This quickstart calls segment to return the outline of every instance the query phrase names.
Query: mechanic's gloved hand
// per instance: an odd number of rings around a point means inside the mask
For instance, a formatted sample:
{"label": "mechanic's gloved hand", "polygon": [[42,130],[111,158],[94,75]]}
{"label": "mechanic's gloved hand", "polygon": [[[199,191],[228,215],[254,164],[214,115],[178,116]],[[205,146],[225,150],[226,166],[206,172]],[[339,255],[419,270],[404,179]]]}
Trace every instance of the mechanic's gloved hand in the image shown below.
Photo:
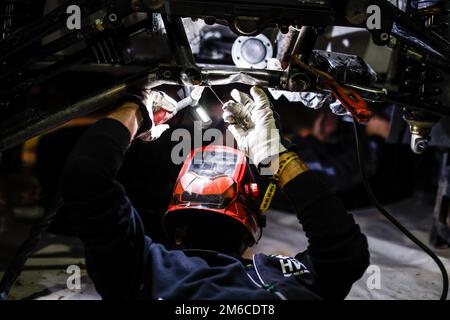
{"label": "mechanic's gloved hand", "polygon": [[272,157],[276,157],[281,153],[287,151],[286,147],[282,145],[281,137],[279,132],[271,105],[268,97],[260,87],[252,87],[251,92],[252,98],[246,94],[234,89],[231,94],[235,101],[229,101],[223,106],[224,114],[224,120],[229,124],[228,128],[233,135],[237,142],[240,150],[245,153],[256,166],[260,168],[271,164]]}
{"label": "mechanic's gloved hand", "polygon": [[141,126],[136,136],[139,139],[145,142],[155,141],[167,130],[169,129],[169,125],[165,124],[164,123],[171,119],[175,113],[177,102],[173,99],[163,92],[158,91],[144,90],[140,91],[132,90],[122,98],[122,102],[132,102],[138,104],[143,120]]}

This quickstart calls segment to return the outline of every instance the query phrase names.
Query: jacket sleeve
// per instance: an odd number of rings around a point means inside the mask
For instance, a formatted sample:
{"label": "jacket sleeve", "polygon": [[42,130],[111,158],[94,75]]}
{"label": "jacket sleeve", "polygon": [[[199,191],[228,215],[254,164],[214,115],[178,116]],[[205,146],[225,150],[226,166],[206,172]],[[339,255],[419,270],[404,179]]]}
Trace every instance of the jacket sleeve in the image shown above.
{"label": "jacket sleeve", "polygon": [[352,215],[347,212],[336,196],[332,195],[316,173],[308,171],[295,178],[285,186],[284,191],[293,203],[298,218],[309,241],[308,251],[297,256],[306,257],[310,261],[317,276],[317,282],[319,293],[324,299],[344,299],[350,290],[353,283],[362,276],[369,264],[369,255],[367,239],[361,232]]}
{"label": "jacket sleeve", "polygon": [[81,138],[66,162],[62,177],[62,191],[65,205],[71,220],[80,238],[84,244],[88,272],[101,296],[105,299],[118,298],[131,298],[142,279],[145,255],[144,256],[146,239],[143,226],[137,213],[126,196],[123,186],[115,180],[130,142],[130,132],[119,122],[112,119],[103,119],[88,130]]}

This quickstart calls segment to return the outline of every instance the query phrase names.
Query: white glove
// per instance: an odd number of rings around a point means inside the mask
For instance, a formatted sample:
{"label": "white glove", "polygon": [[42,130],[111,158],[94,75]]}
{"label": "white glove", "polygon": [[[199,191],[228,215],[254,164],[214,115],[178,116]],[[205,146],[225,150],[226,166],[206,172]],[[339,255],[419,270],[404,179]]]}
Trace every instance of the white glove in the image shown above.
{"label": "white glove", "polygon": [[136,137],[144,142],[152,142],[157,140],[161,137],[163,133],[169,129],[170,129],[170,126],[166,124],[162,124],[162,125],[155,126],[150,129],[150,130],[139,135],[139,136]]}
{"label": "white glove", "polygon": [[150,119],[152,123],[151,129],[142,133],[137,136],[137,138],[145,142],[149,142],[154,141],[160,138],[163,133],[170,128],[168,124],[159,124],[165,122],[172,118],[175,113],[177,105],[177,102],[169,96],[163,92],[157,91],[151,91],[145,93],[144,103],[147,109]]}
{"label": "white glove", "polygon": [[229,101],[223,107],[224,112],[223,117],[225,122],[229,124],[228,129],[233,135],[238,144],[239,149],[258,167],[260,165],[265,166],[270,164],[271,158],[288,150],[281,144],[281,137],[278,129],[276,123],[269,99],[263,90],[259,87],[252,87],[251,92],[252,98],[245,93],[235,90],[232,91],[231,95],[235,101]]}

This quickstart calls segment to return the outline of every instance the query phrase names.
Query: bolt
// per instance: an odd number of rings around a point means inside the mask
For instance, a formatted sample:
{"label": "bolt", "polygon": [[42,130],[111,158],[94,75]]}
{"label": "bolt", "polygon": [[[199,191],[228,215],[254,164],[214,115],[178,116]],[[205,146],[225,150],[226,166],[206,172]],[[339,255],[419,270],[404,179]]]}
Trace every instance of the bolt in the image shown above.
{"label": "bolt", "polygon": [[163,75],[164,78],[168,79],[172,77],[172,72],[168,70],[164,72]]}
{"label": "bolt", "polygon": [[117,22],[118,17],[117,16],[116,14],[112,13],[108,16],[109,21],[113,23]]}
{"label": "bolt", "polygon": [[416,141],[415,148],[417,153],[423,153],[428,147],[428,141],[424,140],[418,140],[420,141]]}
{"label": "bolt", "polygon": [[428,137],[424,137],[413,133],[411,139],[411,147],[412,151],[416,154],[422,154],[428,149],[429,145],[429,139]]}

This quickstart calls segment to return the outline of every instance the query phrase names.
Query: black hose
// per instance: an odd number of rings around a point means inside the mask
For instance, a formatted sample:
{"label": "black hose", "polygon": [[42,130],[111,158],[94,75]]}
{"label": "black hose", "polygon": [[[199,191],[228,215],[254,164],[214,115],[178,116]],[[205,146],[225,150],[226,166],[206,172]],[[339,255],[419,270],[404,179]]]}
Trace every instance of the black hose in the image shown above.
{"label": "black hose", "polygon": [[356,119],[353,120],[355,135],[356,145],[358,161],[364,186],[366,190],[367,195],[374,207],[376,207],[383,216],[396,227],[407,237],[420,248],[432,258],[438,266],[442,274],[443,284],[442,293],[439,300],[446,300],[448,292],[448,275],[445,267],[441,260],[437,256],[432,250],[418,239],[410,232],[395,218],[380,204],[378,200],[374,194],[367,175],[364,164],[364,158],[361,143],[361,136],[358,127]]}

